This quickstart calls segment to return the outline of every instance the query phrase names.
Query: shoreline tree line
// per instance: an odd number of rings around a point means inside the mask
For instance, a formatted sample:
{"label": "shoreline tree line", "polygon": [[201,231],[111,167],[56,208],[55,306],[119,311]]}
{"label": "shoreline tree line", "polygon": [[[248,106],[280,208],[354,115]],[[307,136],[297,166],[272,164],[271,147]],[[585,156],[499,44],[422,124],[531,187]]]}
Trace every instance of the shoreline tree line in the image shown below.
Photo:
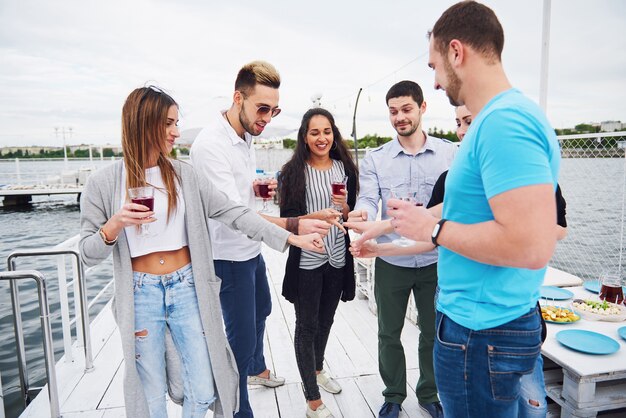
{"label": "shoreline tree line", "polygon": [[[18,150],[8,152],[0,148],[0,159],[12,159],[63,158],[63,148],[48,150],[41,149],[39,152],[32,153],[28,150],[16,149]],[[616,148],[618,140],[622,138],[614,137],[603,138],[600,142],[595,138],[578,139],[562,143],[563,148]],[[358,149],[376,148],[392,140],[392,137],[386,137],[375,134],[368,134],[357,140]],[[592,133],[600,133],[600,127],[587,124],[578,124],[573,128],[559,129],[555,129],[556,135],[570,135]],[[435,127],[428,130],[428,135],[450,140],[452,142],[458,142],[455,131],[445,131]],[[70,147],[67,147],[67,158],[89,158],[89,153],[88,148],[81,148],[71,151]],[[122,157],[122,152],[117,153],[111,148],[102,148],[103,158],[118,157]],[[287,149],[294,149],[296,144],[296,140],[288,138],[283,140],[283,147]],[[92,148],[92,158],[100,158],[100,151]],[[178,152],[183,155],[188,155],[189,152],[187,148],[178,148]],[[353,140],[350,138],[343,139],[349,143],[349,148],[353,148]]]}

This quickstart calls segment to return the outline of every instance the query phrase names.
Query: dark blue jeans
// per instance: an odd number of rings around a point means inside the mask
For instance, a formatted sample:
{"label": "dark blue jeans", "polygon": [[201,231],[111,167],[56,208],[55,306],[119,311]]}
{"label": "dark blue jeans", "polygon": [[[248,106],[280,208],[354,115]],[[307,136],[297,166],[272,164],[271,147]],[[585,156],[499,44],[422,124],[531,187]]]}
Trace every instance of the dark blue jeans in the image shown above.
{"label": "dark blue jeans", "polygon": [[267,368],[263,352],[263,341],[265,329],[265,322],[271,311],[271,296],[266,273],[266,268],[262,255],[258,256],[252,259],[242,262],[223,260],[214,260],[216,275],[222,279],[220,296],[227,337],[236,360],[240,377],[239,385],[240,395],[240,410],[235,416],[239,418],[252,418],[253,414],[249,401],[247,387],[247,376],[253,376],[261,373]]}
{"label": "dark blue jeans", "polygon": [[312,270],[299,269],[298,286],[298,296],[295,304],[296,324],[294,342],[297,364],[303,383],[306,400],[320,400],[320,394],[316,378],[316,371],[321,371],[323,367],[324,355],[334,317],[342,292],[344,272],[344,267],[337,269],[327,264]]}
{"label": "dark blue jeans", "polygon": [[541,349],[541,324],[538,310],[534,306],[528,313],[510,322],[494,328],[478,331],[474,331],[458,324],[437,310],[436,320],[437,326],[434,352],[436,382],[446,418],[501,417],[517,417],[521,375],[532,373]]}

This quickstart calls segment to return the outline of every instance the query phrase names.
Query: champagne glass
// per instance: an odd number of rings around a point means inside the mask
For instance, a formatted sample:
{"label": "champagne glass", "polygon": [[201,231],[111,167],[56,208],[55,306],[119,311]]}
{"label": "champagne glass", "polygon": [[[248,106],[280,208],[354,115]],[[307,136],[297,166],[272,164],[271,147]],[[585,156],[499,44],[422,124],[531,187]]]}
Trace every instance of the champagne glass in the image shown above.
{"label": "champagne glass", "polygon": [[263,205],[261,210],[259,210],[259,213],[265,213],[269,212],[268,201],[271,199],[269,186],[273,177],[271,174],[265,173],[259,180],[258,186],[259,196],[263,200]]}
{"label": "champagne glass", "polygon": [[599,294],[599,298],[603,300],[617,304],[621,304],[624,300],[624,296],[622,287],[620,274],[615,272],[605,271],[600,276],[600,280],[601,288]]}
{"label": "champagne glass", "polygon": [[[128,194],[131,199],[132,203],[143,205],[149,208],[148,211],[154,211],[154,187],[150,186],[141,187],[133,188],[128,189]],[[142,224],[140,230],[140,236],[144,237],[148,237],[152,235],[149,230],[150,224]]]}
{"label": "champagne glass", "polygon": [[[391,189],[391,195],[393,198],[412,203],[419,206],[423,205],[423,203],[418,203],[416,199],[417,193],[411,190],[409,184],[403,184],[396,186]],[[393,244],[400,247],[406,247],[414,245],[416,242],[413,240],[400,236],[402,237],[396,239],[392,241]]]}
{"label": "champagne glass", "polygon": [[[333,195],[341,195],[346,188],[348,177],[340,174],[334,174],[331,178],[331,189]],[[340,212],[344,209],[341,205],[336,204],[331,207],[336,210]]]}

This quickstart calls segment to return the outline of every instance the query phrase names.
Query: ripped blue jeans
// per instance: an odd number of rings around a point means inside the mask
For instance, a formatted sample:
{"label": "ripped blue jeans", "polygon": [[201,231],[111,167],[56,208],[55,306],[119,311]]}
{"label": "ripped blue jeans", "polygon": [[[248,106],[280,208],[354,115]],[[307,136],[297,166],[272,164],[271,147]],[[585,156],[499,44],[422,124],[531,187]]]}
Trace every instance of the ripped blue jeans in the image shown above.
{"label": "ripped blue jeans", "polygon": [[135,312],[135,346],[136,366],[148,404],[151,418],[167,418],[166,402],[165,339],[166,327],[170,330],[173,340],[181,359],[184,389],[183,418],[194,418],[205,417],[208,408],[216,400],[213,374],[206,341],[201,321],[191,263],[174,272],[163,275],[155,275],[138,272],[133,273]]}

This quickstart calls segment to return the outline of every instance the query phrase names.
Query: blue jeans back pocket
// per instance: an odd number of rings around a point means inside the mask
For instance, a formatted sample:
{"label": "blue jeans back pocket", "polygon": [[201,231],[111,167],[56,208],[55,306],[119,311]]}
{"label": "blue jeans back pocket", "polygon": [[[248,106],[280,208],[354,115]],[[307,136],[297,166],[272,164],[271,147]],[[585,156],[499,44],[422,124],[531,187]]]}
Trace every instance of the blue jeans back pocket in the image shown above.
{"label": "blue jeans back pocket", "polygon": [[510,401],[514,400],[519,392],[520,382],[521,376],[532,372],[536,363],[537,356],[540,355],[541,344],[529,347],[509,347],[488,345],[488,356],[490,380],[493,398],[497,400]]}

